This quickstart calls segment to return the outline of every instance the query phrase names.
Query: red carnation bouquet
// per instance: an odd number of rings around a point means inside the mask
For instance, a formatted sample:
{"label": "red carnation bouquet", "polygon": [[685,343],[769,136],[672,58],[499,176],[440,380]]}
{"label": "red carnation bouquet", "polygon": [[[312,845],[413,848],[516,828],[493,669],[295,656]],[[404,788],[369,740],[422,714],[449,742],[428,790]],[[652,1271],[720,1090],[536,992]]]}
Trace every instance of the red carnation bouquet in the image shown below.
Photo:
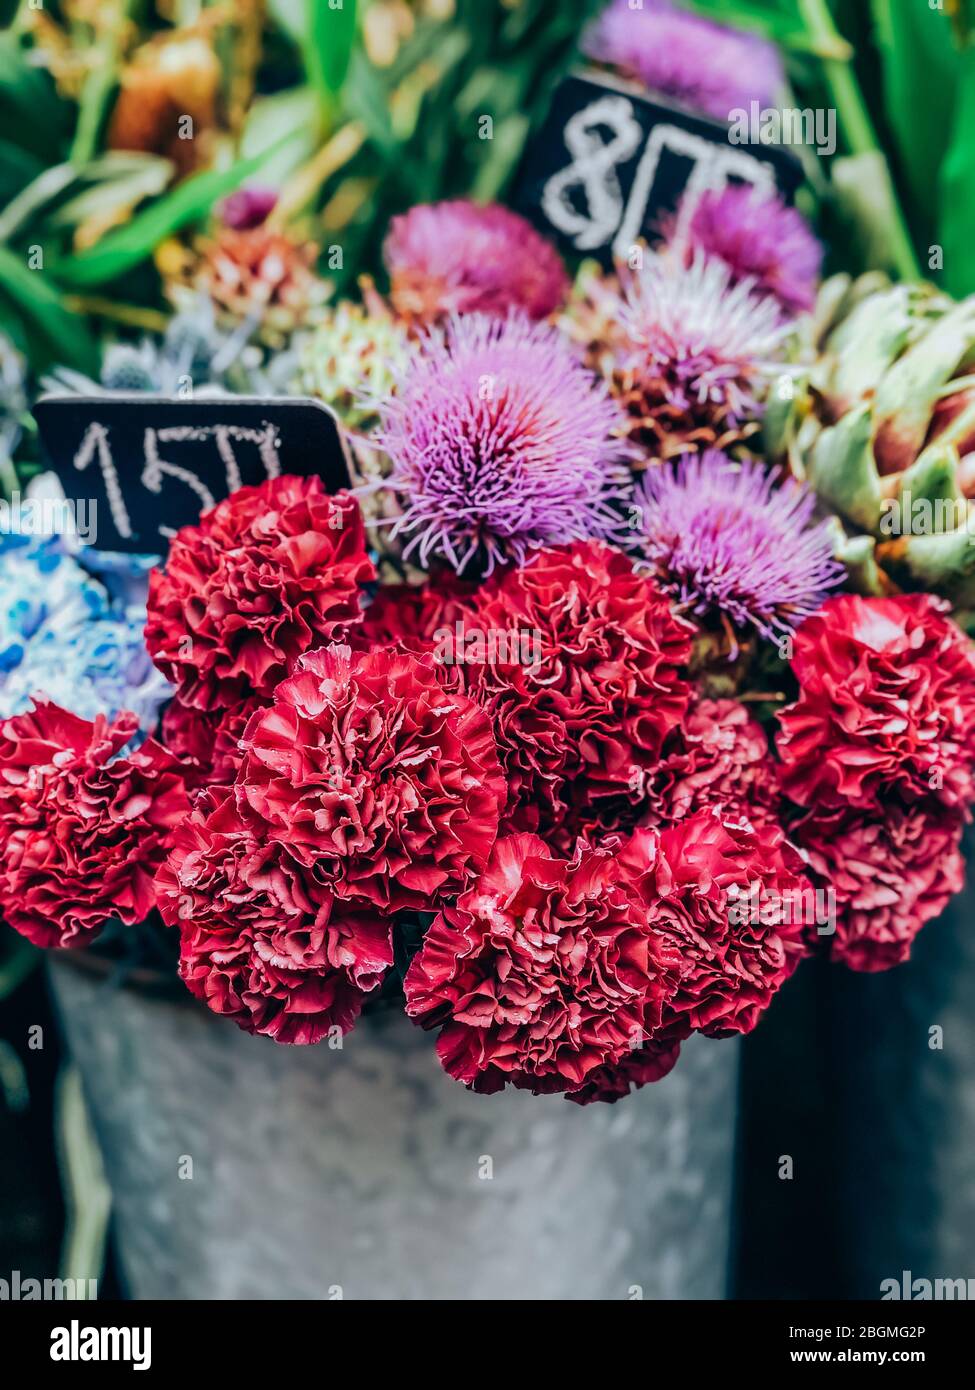
{"label": "red carnation bouquet", "polygon": [[691,1032],[718,1038],[749,1032],[804,956],[819,948],[856,969],[879,970],[907,957],[912,938],[961,885],[960,840],[975,776],[975,656],[936,599],[832,597],[797,630],[791,664],[797,696],[764,725],[741,699],[714,695],[700,668],[702,631],[633,557],[601,540],[541,548],[479,583],[434,570],[422,585],[377,585],[355,499],[326,496],[319,479],[282,478],[235,494],[175,537],[166,567],[151,576],[147,646],[176,686],[157,738],[137,743],[134,717],[87,722],[47,702],[0,725],[0,845],[7,921],[41,946],[88,946],[110,920],[133,926],[156,910],[179,947],[178,977],[212,1011],[279,1043],[310,1044],[349,1031],[370,1002],[398,1000],[411,1020],[432,1031],[444,1070],[479,1093],[515,1086],[580,1102],[614,1101],[668,1073]]}
{"label": "red carnation bouquet", "polygon": [[[453,204],[397,224],[389,249],[393,293],[382,322],[399,324],[403,354],[357,448],[377,454],[373,479],[354,493],[328,494],[319,478],[280,477],[236,492],[179,532],[149,581],[145,645],[173,693],[151,737],[130,713],[85,720],[45,699],[0,723],[0,876],[6,920],[38,945],[77,949],[147,929],[172,945],[177,975],[197,1001],[251,1033],[302,1046],[343,1035],[372,1007],[396,1007],[434,1035],[444,1071],[478,1093],[513,1086],[578,1102],[613,1101],[668,1074],[692,1033],[718,1039],[750,1032],[804,957],[817,952],[858,971],[893,967],[962,884],[961,838],[975,794],[975,650],[943,601],[921,593],[833,593],[849,581],[814,493],[752,452],[763,374],[782,337],[782,311],[719,263],[688,252],[594,286],[563,310],[567,284],[556,259],[536,273],[502,275],[499,252],[527,233],[517,218]],[[492,250],[474,275],[458,241],[442,259],[418,255],[432,228]]]}

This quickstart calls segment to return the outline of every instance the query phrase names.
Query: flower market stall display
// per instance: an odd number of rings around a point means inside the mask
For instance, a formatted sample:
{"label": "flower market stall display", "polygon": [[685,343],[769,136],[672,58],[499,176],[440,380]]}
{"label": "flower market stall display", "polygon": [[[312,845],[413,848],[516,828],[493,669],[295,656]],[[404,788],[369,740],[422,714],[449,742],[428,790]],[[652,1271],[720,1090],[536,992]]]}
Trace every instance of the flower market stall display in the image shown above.
{"label": "flower market stall display", "polygon": [[[490,25],[465,10],[464,53],[482,43],[511,88],[463,181],[430,90],[460,126],[476,111],[488,69],[389,58],[389,111],[381,102],[377,36],[349,7],[263,52],[257,7],[237,24],[206,8],[196,24],[118,44],[119,88],[83,97],[75,146],[48,193],[17,197],[3,234],[22,239],[50,214],[51,281],[35,370],[31,308],[18,293],[14,341],[2,340],[4,483],[29,520],[0,534],[0,900],[6,925],[49,954],[54,992],[104,1151],[126,1286],[138,1297],[720,1297],[726,1290],[738,1046],[809,957],[867,978],[905,964],[964,887],[962,843],[975,797],[975,684],[970,557],[972,302],[876,274],[820,279],[825,250],[792,200],[803,165],[784,150],[735,151],[726,136],[733,109],[780,104],[791,76],[774,45],[662,0],[588,7],[574,22],[591,69],[559,86],[553,106],[569,166],[550,174],[543,217],[518,155],[551,87],[566,74],[568,18],[519,65],[512,26],[534,34],[528,2]],[[663,112],[714,154],[658,206],[636,178]],[[219,412],[250,410],[266,425],[257,472],[242,473]],[[97,491],[102,523],[34,535],[32,502],[72,507]],[[559,105],[572,81],[602,97],[600,137]],[[181,151],[171,129],[191,87],[197,140]],[[206,435],[217,482],[176,452]],[[123,180],[179,187],[148,209]],[[124,183],[92,224],[99,179]],[[73,419],[71,448],[44,423],[52,411]],[[105,168],[90,169],[99,129],[113,147]],[[493,198],[507,181],[528,218]],[[288,92],[297,43],[306,82]],[[97,353],[81,314],[106,333]],[[98,427],[83,454],[78,425]]]}
{"label": "flower market stall display", "polygon": [[[41,945],[87,940],[111,875],[118,919],[134,923],[147,914],[141,890],[153,878],[156,907],[181,939],[180,972],[192,993],[248,1030],[306,1044],[349,1030],[370,994],[402,974],[406,1012],[442,1030],[437,1049],[446,1069],[479,1090],[514,1085],[586,1100],[613,1097],[673,1066],[682,1040],[695,1030],[719,1036],[747,1030],[805,950],[799,923],[758,920],[729,933],[736,898],[760,881],[778,902],[801,893],[800,869],[763,787],[748,772],[758,725],[736,723],[731,701],[701,707],[702,744],[688,746],[679,727],[698,697],[688,675],[694,628],[623,551],[596,540],[534,549],[528,559],[442,597],[453,610],[457,660],[437,660],[438,626],[389,641],[400,589],[387,596],[382,635],[373,638],[360,596],[375,576],[355,500],[326,495],[319,480],[285,478],[240,490],[175,538],[165,565],[149,574],[147,648],[175,689],[160,735],[120,758],[130,725],[81,722],[49,702],[3,723],[5,871],[13,925]],[[476,658],[486,631],[507,642],[527,634],[536,650]],[[90,797],[83,853],[57,820]],[[699,759],[704,786],[688,801],[669,785]],[[708,744],[730,734],[729,763],[719,767]],[[721,772],[738,814],[722,816],[725,793],[707,785]],[[51,906],[61,886],[66,898],[60,932]],[[120,780],[117,802],[100,790],[105,774]],[[397,948],[416,951],[407,969],[394,969]],[[86,916],[81,881],[91,872],[93,899]],[[31,834],[54,854],[42,869]],[[762,813],[748,818],[750,786]]]}
{"label": "flower market stall display", "polygon": [[[124,972],[148,940],[222,1026],[310,1050],[298,1076],[341,1112],[342,1089],[389,1062],[405,1087],[433,1085],[397,1014],[425,1030],[447,1076],[482,1097],[512,1088],[598,1107],[681,1073],[683,1047],[698,1078],[734,1075],[727,1040],[750,1031],[804,956],[820,951],[857,971],[881,971],[907,958],[916,934],[962,886],[961,836],[975,791],[975,651],[943,601],[925,593],[845,594],[844,537],[807,483],[758,454],[770,392],[802,350],[804,326],[789,314],[808,298],[815,257],[775,198],[767,210],[792,232],[744,268],[731,235],[719,247],[666,240],[640,267],[585,277],[573,296],[553,254],[518,274],[519,218],[501,209],[452,204],[415,209],[389,231],[390,303],[367,282],[362,305],[338,306],[299,346],[302,379],[311,381],[329,330],[377,335],[360,357],[361,387],[343,386],[359,453],[374,458],[374,477],[353,493],[288,473],[236,491],[178,532],[156,567],[57,541],[11,547],[8,607],[24,640],[10,650],[11,713],[0,725],[0,857],[7,922],[38,945],[92,949]],[[111,651],[111,607],[81,566],[125,573],[145,603],[145,643],[95,709],[49,678],[40,653],[85,622]],[[59,992],[82,1010],[68,1030],[114,1076],[132,1005],[120,1007],[115,1043],[93,1028],[98,989],[59,970]],[[152,1006],[160,1040],[187,1026],[200,1034],[200,1089],[208,1105],[230,1055],[199,1022],[171,1023],[169,1004]],[[23,610],[20,571],[44,561],[70,581],[49,614]],[[441,1281],[389,1276],[400,1296],[453,1286],[462,1275],[445,1262]],[[681,1288],[719,1293],[695,1249],[683,1261]],[[218,1257],[199,1267],[210,1289],[244,1289]],[[625,1278],[629,1252],[593,1277],[600,1297]],[[414,1165],[392,1203],[424,1202],[424,1182]],[[500,1251],[476,1287],[495,1290],[510,1273]],[[156,1288],[135,1236],[129,1236],[132,1271]],[[149,657],[159,672],[155,707],[142,700]],[[667,1178],[639,1209],[649,1214],[673,1197]],[[593,1157],[613,1136],[602,1122],[586,1130]],[[538,1239],[556,1215],[535,1192]],[[131,1149],[114,1176],[122,1194],[132,1186]],[[172,1112],[190,1153],[202,1131]],[[110,1130],[113,1110],[93,1085],[95,1113]],[[640,1138],[617,1175],[629,1192]],[[248,1052],[268,1088],[281,1071]],[[414,1116],[388,1155],[415,1144]],[[728,1156],[710,1146],[710,1182]],[[290,1289],[311,1277],[299,1256]],[[127,1123],[145,1103],[137,1085]],[[480,258],[464,263],[465,236]]]}

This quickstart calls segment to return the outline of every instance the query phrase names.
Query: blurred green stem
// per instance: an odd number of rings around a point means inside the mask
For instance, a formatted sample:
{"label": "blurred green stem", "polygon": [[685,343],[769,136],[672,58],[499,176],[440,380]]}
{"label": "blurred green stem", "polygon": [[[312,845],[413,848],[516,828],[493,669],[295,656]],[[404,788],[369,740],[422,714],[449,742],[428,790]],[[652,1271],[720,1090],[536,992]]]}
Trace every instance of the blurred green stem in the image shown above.
{"label": "blurred green stem", "polygon": [[77,123],[69,157],[70,163],[76,166],[84,165],[93,158],[97,150],[102,123],[108,100],[117,82],[123,35],[126,29],[132,0],[121,0],[115,13],[110,18],[100,20],[101,32],[92,47],[91,54],[93,63],[85,79],[79,101]]}
{"label": "blurred green stem", "polygon": [[104,297],[92,295],[65,295],[65,306],[74,314],[104,318],[148,333],[160,335],[165,332],[171,316],[163,311],[150,308],[119,303]]}
{"label": "blurred green stem", "polygon": [[[883,158],[883,153],[851,63],[832,58],[823,58],[823,71],[848,148],[853,155],[871,154]],[[892,258],[902,279],[911,280],[921,278],[921,271],[887,164],[884,158],[889,242]],[[842,40],[834,22],[827,0],[798,0],[799,10],[813,42],[825,46]]]}
{"label": "blurred green stem", "polygon": [[104,1271],[107,1234],[111,1205],[111,1195],[105,1178],[100,1151],[91,1128],[78,1068],[67,1064],[58,1077],[55,1099],[55,1127],[66,1215],[60,1277],[77,1281],[100,1280]]}

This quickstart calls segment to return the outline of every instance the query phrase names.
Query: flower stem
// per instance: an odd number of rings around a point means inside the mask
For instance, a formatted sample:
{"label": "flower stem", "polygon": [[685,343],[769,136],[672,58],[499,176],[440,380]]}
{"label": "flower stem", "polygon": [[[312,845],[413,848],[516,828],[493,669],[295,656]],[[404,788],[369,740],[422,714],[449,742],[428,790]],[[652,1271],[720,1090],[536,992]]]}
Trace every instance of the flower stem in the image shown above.
{"label": "flower stem", "polygon": [[[869,154],[882,161],[887,207],[887,228],[891,258],[902,279],[920,279],[921,271],[887,163],[851,62],[827,56],[822,63],[823,72],[849,150],[854,156]],[[798,0],[799,11],[814,43],[825,48],[841,40],[826,0]]]}

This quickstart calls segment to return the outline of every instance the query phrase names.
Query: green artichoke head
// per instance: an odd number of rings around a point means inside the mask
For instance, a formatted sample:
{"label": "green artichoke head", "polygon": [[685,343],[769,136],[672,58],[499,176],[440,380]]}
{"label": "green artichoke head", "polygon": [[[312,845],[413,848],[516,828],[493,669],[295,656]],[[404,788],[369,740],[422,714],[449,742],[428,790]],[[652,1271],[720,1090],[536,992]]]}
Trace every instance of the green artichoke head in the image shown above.
{"label": "green artichoke head", "polygon": [[964,602],[975,601],[975,295],[957,304],[929,284],[892,284],[872,275],[855,281],[839,276],[825,283],[807,332],[805,360],[774,386],[765,425],[765,443],[771,457],[811,483],[825,507],[841,519],[848,531],[873,539],[869,567],[864,569],[864,547],[854,548],[857,575],[869,589],[889,587],[927,588]]}

